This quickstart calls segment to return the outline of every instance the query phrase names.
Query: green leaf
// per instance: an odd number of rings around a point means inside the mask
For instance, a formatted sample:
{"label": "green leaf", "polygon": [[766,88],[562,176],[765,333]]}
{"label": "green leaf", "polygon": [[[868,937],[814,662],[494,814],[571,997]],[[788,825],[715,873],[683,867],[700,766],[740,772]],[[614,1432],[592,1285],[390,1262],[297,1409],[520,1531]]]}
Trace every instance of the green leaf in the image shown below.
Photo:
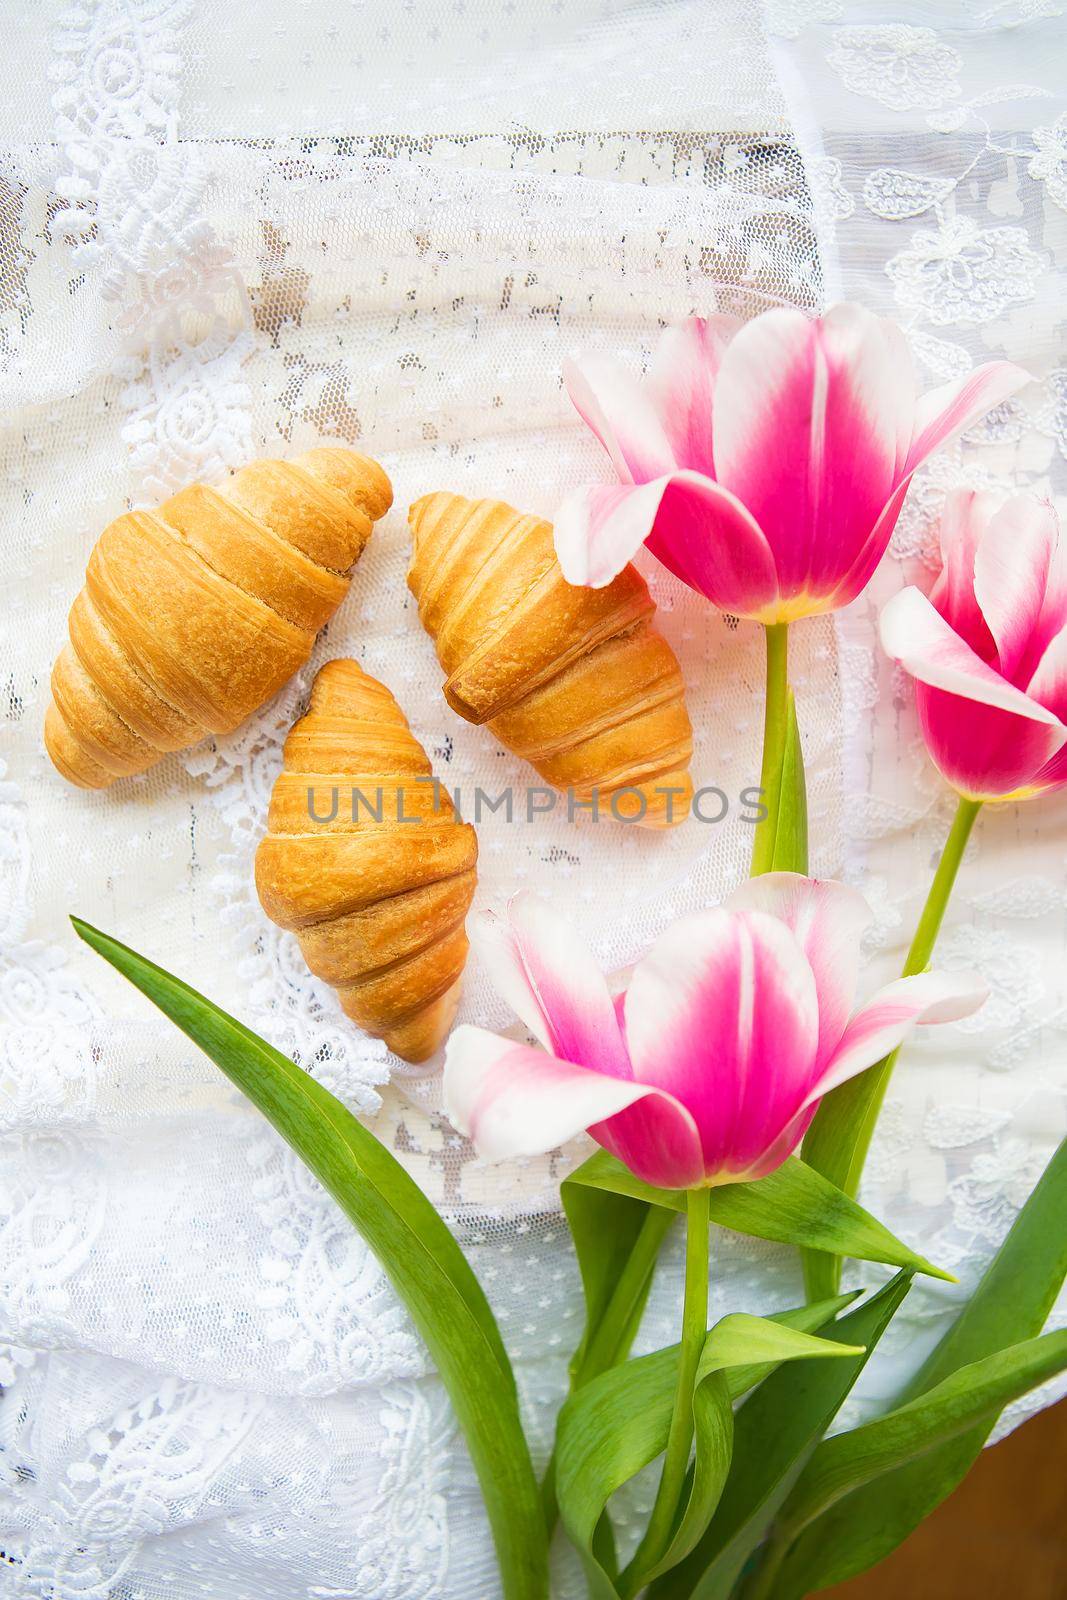
{"label": "green leaf", "polygon": [[[772,1313],[762,1320],[807,1334],[823,1333],[839,1314],[857,1301],[864,1291],[854,1290],[836,1296],[822,1303],[811,1303],[779,1313]],[[727,1374],[731,1401],[736,1402],[769,1377],[779,1362],[762,1360],[731,1369]],[[754,1346],[750,1354],[758,1355],[759,1351]]]}
{"label": "green leaf", "polygon": [[[603,1372],[568,1399],[560,1412],[557,1439],[557,1486],[563,1522],[584,1563],[593,1598],[615,1600],[619,1590],[598,1546],[597,1532],[610,1496],[665,1449],[672,1413],[679,1349],[676,1345]],[[729,1463],[733,1401],[785,1360],[851,1353],[841,1346],[811,1337],[810,1330],[823,1326],[850,1297],[840,1297],[822,1306],[807,1306],[768,1320],[738,1314],[724,1319],[709,1332],[702,1352],[694,1397],[696,1464],[689,1502],[666,1564],[672,1564],[691,1549],[713,1512]]]}
{"label": "green leaf", "polygon": [[352,1220],[380,1261],[435,1361],[466,1437],[483,1492],[507,1600],[544,1600],[548,1593],[547,1542],[536,1482],[520,1421],[512,1371],[492,1313],[470,1265],[435,1209],[392,1155],[335,1097],[285,1056],[184,983],[105,934],[72,917],[77,934],[124,975],[204,1051],[273,1124]]}
{"label": "green leaf", "polygon": [[[905,1391],[904,1402],[922,1396],[959,1368],[1040,1333],[1067,1274],[1067,1139],[1055,1153],[968,1303]],[[800,1538],[789,1556],[790,1570],[811,1589],[821,1589],[866,1571],[896,1548],[961,1482],[980,1452],[994,1421],[991,1417],[912,1464],[885,1473],[865,1487],[855,1489],[822,1514]]]}
{"label": "green leaf", "polygon": [[748,1368],[754,1364],[773,1369],[786,1361],[863,1355],[864,1347],[815,1338],[806,1333],[776,1326],[772,1320],[740,1314],[724,1319],[710,1332],[699,1364],[694,1395],[694,1414],[696,1447],[690,1494],[668,1552],[654,1569],[643,1575],[645,1581],[671,1569],[692,1551],[712,1519],[729,1472],[733,1439],[733,1414],[726,1370]]}
{"label": "green leaf", "polygon": [[830,1330],[837,1340],[865,1347],[865,1355],[825,1363],[802,1360],[773,1372],[734,1417],[734,1455],[723,1495],[710,1526],[686,1560],[651,1585],[649,1600],[728,1600],[743,1569],[762,1539],[811,1453],[828,1428],[908,1290],[912,1274],[902,1271],[875,1295],[833,1324]]}
{"label": "green leaf", "polygon": [[[710,1214],[712,1222],[745,1234],[892,1265],[950,1281],[954,1279],[903,1244],[862,1207],[797,1158],[791,1157],[771,1175],[758,1181],[717,1186],[710,1189]],[[604,1190],[680,1213],[686,1206],[685,1192],[660,1189],[643,1183],[607,1151],[598,1151],[567,1181]]]}
{"label": "green leaf", "polygon": [[770,870],[795,872],[806,875],[808,870],[808,826],[806,784],[794,695],[789,689],[787,701],[787,720],[776,831]]}
{"label": "green leaf", "polygon": [[825,1511],[856,1489],[902,1465],[913,1462],[920,1467],[930,1451],[972,1429],[977,1422],[994,1419],[1005,1405],[1067,1368],[1067,1330],[1061,1330],[1009,1347],[961,1368],[925,1394],[863,1426],[824,1441],[814,1453],[783,1508],[768,1559],[773,1586],[765,1589],[779,1600],[800,1600],[811,1591],[811,1574],[803,1549],[781,1566],[777,1565],[791,1543]]}
{"label": "green leaf", "polygon": [[[643,1315],[662,1241],[675,1219],[673,1213],[631,1197],[584,1184],[581,1167],[561,1183],[561,1199],[579,1263],[586,1309],[584,1332],[569,1364],[571,1392],[626,1358]],[[554,1449],[545,1469],[541,1492],[546,1526],[551,1532],[558,1514],[556,1491],[556,1458]]]}
{"label": "green leaf", "polygon": [[585,1332],[571,1362],[572,1380],[581,1383],[625,1358],[637,1330],[650,1287],[662,1239],[675,1219],[642,1199],[585,1182],[586,1162],[561,1183],[561,1200],[573,1240],[581,1276],[586,1309]]}
{"label": "green leaf", "polygon": [[639,1202],[643,1205],[666,1209],[676,1214],[685,1213],[687,1206],[686,1191],[661,1189],[643,1182],[615,1157],[605,1150],[598,1150],[568,1177],[565,1184],[605,1192]]}

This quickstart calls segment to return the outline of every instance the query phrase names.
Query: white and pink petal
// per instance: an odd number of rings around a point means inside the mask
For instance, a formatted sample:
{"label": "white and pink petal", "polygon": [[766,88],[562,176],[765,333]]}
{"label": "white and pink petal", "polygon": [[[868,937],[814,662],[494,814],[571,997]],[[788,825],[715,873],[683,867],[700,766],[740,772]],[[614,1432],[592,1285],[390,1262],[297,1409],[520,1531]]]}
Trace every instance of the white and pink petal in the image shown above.
{"label": "white and pink petal", "polygon": [[476,1027],[462,1025],[453,1031],[446,1046],[444,1074],[444,1107],[451,1122],[490,1161],[530,1157],[554,1150],[586,1130],[607,1147],[617,1149],[637,1175],[658,1186],[687,1187],[701,1179],[699,1143],[690,1115],[669,1096],[656,1089],[586,1069]]}
{"label": "white and pink petal", "polygon": [[840,1038],[854,1005],[860,967],[862,938],[872,920],[872,911],[860,891],[834,880],[810,878],[789,872],[773,872],[749,879],[730,895],[727,905],[732,910],[757,910],[779,919],[791,931],[813,970],[819,1009],[819,1060],[825,1059]]}
{"label": "white and pink petal", "polygon": [[446,1046],[443,1087],[444,1111],[457,1130],[469,1137],[486,1160],[543,1154],[630,1105],[650,1092],[640,1085],[559,1060],[548,1053],[464,1023],[452,1031]]}
{"label": "white and pink petal", "polygon": [[899,476],[904,437],[914,397],[913,377],[896,354],[892,336],[883,321],[855,305],[839,305],[817,322],[792,309],[769,311],[743,327],[725,352],[716,389],[714,421],[715,477],[747,507],[765,534],[774,553],[782,592],[787,598],[824,597],[834,592],[861,554]]}
{"label": "white and pink petal", "polygon": [[774,610],[779,595],[775,564],[766,540],[743,506],[717,484],[695,473],[679,471],[640,486],[599,485],[577,491],[564,499],[555,521],[555,548],[564,577],[572,584],[599,587],[606,585],[631,561],[643,544],[680,579],[725,611],[756,618]]}
{"label": "white and pink petal", "polygon": [[1067,731],[1059,725],[1025,719],[998,708],[932,688],[918,681],[915,688],[917,713],[923,737],[933,761],[947,782],[960,794],[975,800],[997,800],[1012,797],[1022,798],[1034,788],[1037,776],[1063,747]]}
{"label": "white and pink petal", "polygon": [[1047,760],[1036,772],[1030,780],[1029,793],[1038,794],[1058,789],[1067,784],[1067,743],[1058,752]]}
{"label": "white and pink petal", "polygon": [[1059,543],[1059,522],[1052,505],[1031,495],[1016,495],[1003,504],[989,520],[976,547],[974,557],[974,594],[997,647],[997,668],[1005,678],[1025,689],[1040,655],[1032,650],[1038,634]]}
{"label": "white and pink petal", "polygon": [[936,450],[961,433],[1033,380],[1031,374],[1015,364],[1004,361],[995,361],[982,365],[965,375],[923,395],[916,404],[914,430],[905,468],[908,476]]}
{"label": "white and pink petal", "polygon": [[999,503],[998,497],[988,491],[959,490],[947,495],[940,523],[940,541],[942,568],[929,597],[935,608],[984,661],[992,661],[996,655],[996,645],[975,595],[975,557],[979,543]]}
{"label": "white and pink petal", "polygon": [[653,483],[636,486],[625,484],[595,484],[570,492],[557,509],[554,522],[554,548],[565,580],[572,585],[596,588],[606,587],[633,560],[650,535],[668,479],[657,479]]}
{"label": "white and pink petal", "polygon": [[629,1077],[629,1065],[609,985],[591,950],[568,921],[528,891],[513,896],[503,916],[483,912],[471,927],[471,941],[497,991],[546,1049],[560,1058],[622,1077]]}
{"label": "white and pink petal", "polygon": [[708,1172],[747,1161],[777,1135],[796,1112],[816,1069],[819,1027],[818,1002],[813,971],[794,937],[782,923],[758,911],[733,913],[720,909],[684,917],[660,936],[634,969],[625,1004],[626,1039],[635,1078],[668,1090],[692,1115],[698,1127]]}
{"label": "white and pink petal", "polygon": [[1048,644],[1030,681],[1027,693],[1029,698],[1036,701],[1063,723],[1067,723],[1067,625]]}
{"label": "white and pink petal", "polygon": [[[872,523],[871,531],[833,597],[834,609],[852,602],[866,586],[885,553],[902,508],[914,472],[935,451],[1026,382],[1030,376],[1008,363],[990,363],[963,381],[922,397],[916,404],[915,434],[903,465],[880,512]],[[981,642],[980,629],[972,640],[978,648]]]}
{"label": "white and pink petal", "polygon": [[975,653],[917,588],[908,587],[893,597],[880,613],[880,638],[887,654],[898,661],[910,675],[928,686],[1008,712],[1023,719],[1056,726],[1057,716],[1009,682]]}
{"label": "white and pink petal", "polygon": [[917,1025],[953,1022],[973,1014],[988,997],[988,986],[974,973],[950,973],[934,971],[899,979],[884,987],[852,1017],[834,1053],[805,1099],[804,1106],[809,1108],[832,1089],[882,1060],[903,1043]]}
{"label": "white and pink petal", "polygon": [[563,371],[564,384],[574,406],[606,450],[621,483],[641,483],[664,474],[679,465],[665,431],[653,396],[627,368],[609,358],[590,356],[580,361],[565,360]]}
{"label": "white and pink petal", "polygon": [[591,1125],[588,1130],[591,1136],[644,1182],[668,1189],[690,1188],[705,1181],[705,1160],[698,1129],[691,1114],[674,1097],[658,1091],[651,1091],[645,1097],[600,1123]]}
{"label": "white and pink petal", "polygon": [[660,336],[645,387],[658,413],[677,465],[714,477],[712,439],[714,389],[723,354],[741,324],[733,316],[717,315],[708,318],[692,317],[667,327]]}

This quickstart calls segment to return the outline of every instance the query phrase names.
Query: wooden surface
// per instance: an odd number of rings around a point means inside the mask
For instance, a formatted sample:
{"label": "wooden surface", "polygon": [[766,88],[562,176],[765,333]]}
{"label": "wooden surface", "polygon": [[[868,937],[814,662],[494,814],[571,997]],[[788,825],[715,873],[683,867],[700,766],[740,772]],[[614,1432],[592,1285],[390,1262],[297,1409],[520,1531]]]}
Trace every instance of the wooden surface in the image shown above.
{"label": "wooden surface", "polygon": [[1034,1418],[997,1446],[985,1452],[961,1487],[892,1555],[870,1572],[822,1593],[821,1600],[983,1600],[1067,1600],[1067,1400]]}

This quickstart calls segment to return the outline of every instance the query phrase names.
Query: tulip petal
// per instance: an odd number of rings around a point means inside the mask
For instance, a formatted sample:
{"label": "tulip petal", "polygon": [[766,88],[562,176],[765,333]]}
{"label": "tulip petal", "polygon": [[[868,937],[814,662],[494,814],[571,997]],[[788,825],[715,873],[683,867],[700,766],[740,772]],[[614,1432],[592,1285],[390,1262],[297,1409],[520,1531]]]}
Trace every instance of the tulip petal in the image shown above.
{"label": "tulip petal", "polygon": [[554,524],[555,551],[565,580],[572,585],[598,588],[606,586],[624,569],[642,547],[651,530],[662,494],[658,479],[655,485],[636,488],[629,485],[594,485],[581,488],[568,495],[557,509]]}
{"label": "tulip petal", "polygon": [[918,588],[908,587],[893,597],[881,611],[880,630],[883,649],[921,683],[1037,723],[1058,726],[1057,716],[1009,682],[983,661],[955,632]]}
{"label": "tulip petal", "polygon": [[1067,722],[1067,626],[1050,641],[1031,679],[1028,691],[1028,697],[1039,702],[1063,721]]}
{"label": "tulip petal", "polygon": [[770,872],[745,882],[730,895],[727,904],[730,910],[757,910],[777,918],[790,929],[812,968],[819,1005],[819,1061],[826,1060],[839,1041],[854,1005],[859,973],[862,937],[872,920],[872,911],[860,891],[837,881],[812,879],[789,872]]}
{"label": "tulip petal", "polygon": [[766,535],[775,556],[782,593],[787,597],[823,597],[834,591],[860,555],[893,490],[903,461],[903,441],[914,398],[914,382],[898,331],[857,305],[839,305],[815,323],[796,310],[771,310],[742,327],[725,352],[716,389],[714,415],[715,477],[744,503]]}
{"label": "tulip petal", "polygon": [[666,328],[660,338],[645,387],[659,415],[677,465],[713,477],[712,420],[714,387],[725,348],[740,326],[737,318],[719,314],[710,318],[692,317]]}
{"label": "tulip petal", "polygon": [[1036,794],[1062,787],[1067,781],[1067,744],[1044,764],[1033,776],[1030,786],[1030,792]]}
{"label": "tulip petal", "polygon": [[989,492],[959,490],[948,495],[943,509],[940,528],[942,570],[930,596],[931,602],[949,624],[984,661],[990,662],[996,654],[996,645],[975,595],[975,557],[979,543],[999,503],[997,497]]}
{"label": "tulip petal", "polygon": [[834,591],[825,609],[837,610],[851,603],[865,588],[884,557],[904,503],[910,483],[910,478],[906,478],[896,486],[882,510],[866,542]]}
{"label": "tulip petal", "polygon": [[[1030,694],[1058,714],[1062,722],[1067,723],[1067,627],[1047,647],[1030,685]],[[1038,792],[1062,786],[1067,780],[1067,739],[1059,750],[1046,760],[1029,781],[1033,791]]]}
{"label": "tulip petal", "polygon": [[884,608],[881,618],[882,645],[917,679],[916,705],[925,741],[938,770],[957,791],[976,800],[1004,798],[1032,788],[1035,774],[1064,746],[1067,731],[1054,712],[1007,681],[976,655],[918,591],[906,588]]}
{"label": "tulip petal", "polygon": [[619,573],[647,540],[649,551],[682,580],[724,610],[752,617],[774,605],[778,591],[773,557],[762,533],[741,505],[720,486],[698,474],[680,471],[640,486],[599,485],[577,491],[564,501],[555,518],[555,544],[563,575],[569,583],[601,588]]}
{"label": "tulip petal", "polygon": [[[990,520],[977,545],[974,557],[974,593],[997,647],[997,665],[1001,675],[1015,683],[1028,681],[1042,653],[1035,646],[1059,543],[1059,522],[1052,505],[1031,495],[1018,495],[1004,503]],[[1020,672],[1029,656],[1029,671]],[[1064,619],[1060,615],[1055,624],[1060,627]]]}
{"label": "tulip petal", "polygon": [[922,396],[915,406],[915,428],[904,471],[909,475],[938,448],[959,434],[1033,380],[1031,375],[1015,364],[1003,361],[994,361],[978,367],[959,380],[954,380]]}
{"label": "tulip petal", "polygon": [[530,893],[514,895],[503,918],[487,912],[476,918],[471,931],[472,943],[486,967],[494,987],[544,1047],[558,1058],[621,1077],[630,1077],[629,1064],[608,983],[591,951],[567,921]]}
{"label": "tulip petal", "polygon": [[924,740],[938,771],[957,792],[969,798],[982,801],[1024,797],[1037,787],[1037,776],[1064,746],[1067,729],[1025,719],[1000,709],[931,688],[920,682],[916,684],[916,707]]}
{"label": "tulip petal", "polygon": [[877,1063],[900,1045],[916,1025],[950,1022],[970,1015],[984,1003],[989,988],[973,973],[926,972],[894,981],[878,992],[850,1021],[833,1056],[804,1101],[804,1108],[811,1107],[826,1093]]}
{"label": "tulip petal", "polygon": [[[671,1099],[654,1088],[598,1073],[467,1024],[454,1029],[446,1046],[443,1092],[445,1113],[458,1131],[470,1137],[481,1155],[491,1161],[543,1154],[592,1127],[601,1125],[640,1101]],[[680,1105],[666,1111],[682,1129],[690,1121]],[[698,1147],[694,1129],[690,1135],[690,1153]],[[640,1149],[640,1129],[631,1134]],[[662,1118],[650,1121],[652,1128],[659,1127]],[[649,1181],[660,1182],[660,1169]]]}
{"label": "tulip petal", "polygon": [[672,1096],[655,1090],[647,1092],[647,1097],[588,1129],[591,1136],[642,1180],[661,1188],[680,1189],[692,1187],[702,1182],[705,1175],[704,1157],[696,1124],[690,1113]]}
{"label": "tulip petal", "polygon": [[782,923],[760,912],[731,913],[720,909],[684,917],[663,934],[634,968],[625,1003],[626,1038],[635,1078],[670,1092],[690,1111],[698,1127],[708,1173],[745,1169],[778,1136],[797,1111],[815,1072],[819,1025],[817,993],[812,969],[794,937]]}
{"label": "tulip petal", "polygon": [[642,483],[668,472],[678,464],[651,394],[626,367],[605,357],[589,356],[578,362],[566,359],[563,368],[564,383],[574,406],[604,447],[622,483]]}
{"label": "tulip petal", "polygon": [[915,407],[916,431],[899,476],[866,541],[851,568],[833,596],[833,609],[850,603],[864,588],[882,559],[895,527],[914,473],[933,452],[1032,379],[1022,369],[1005,362],[994,362],[977,369],[960,383],[947,385],[920,398]]}
{"label": "tulip petal", "polygon": [[1041,766],[1037,770],[1030,779],[1029,792],[1035,794],[1062,787],[1067,781],[1067,740],[1064,745]]}
{"label": "tulip petal", "polygon": [[805,1107],[795,1116],[772,1144],[745,1171],[734,1176],[733,1181],[757,1181],[773,1172],[794,1152],[806,1133],[817,1111],[817,1103]]}
{"label": "tulip petal", "polygon": [[666,568],[724,612],[753,619],[768,620],[776,613],[779,600],[779,583],[773,554],[763,533],[744,506],[718,484],[697,474],[677,473],[667,482],[646,546]]}

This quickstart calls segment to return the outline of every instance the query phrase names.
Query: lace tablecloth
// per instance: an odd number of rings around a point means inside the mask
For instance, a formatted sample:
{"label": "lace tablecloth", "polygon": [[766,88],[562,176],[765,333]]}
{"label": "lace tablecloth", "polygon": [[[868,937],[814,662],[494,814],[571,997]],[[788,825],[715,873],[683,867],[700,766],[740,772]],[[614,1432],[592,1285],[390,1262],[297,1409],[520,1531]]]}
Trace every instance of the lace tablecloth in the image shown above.
{"label": "lace tablecloth", "polygon": [[[520,1168],[484,1169],[441,1119],[434,1075],[415,1076],[355,1032],[256,904],[249,870],[284,732],[301,703],[310,671],[238,733],[102,795],[68,790],[47,764],[39,738],[50,666],[95,533],[119,510],[251,458],[338,440],[381,457],[397,495],[313,661],[348,652],[391,685],[438,765],[463,787],[524,782],[521,766],[449,712],[405,584],[407,503],[431,487],[498,495],[549,516],[565,489],[603,470],[559,387],[563,356],[598,346],[643,361],[662,320],[694,310],[856,297],[901,319],[931,385],[997,352],[1029,364],[1041,380],[919,476],[877,585],[846,616],[793,630],[811,794],[815,869],[860,881],[876,909],[869,983],[898,966],[950,809],[918,744],[907,694],[875,649],[876,605],[903,580],[930,570],[942,494],[955,483],[1059,487],[1067,454],[1067,353],[1060,328],[1067,219],[1066,23],[1052,0],[993,0],[983,8],[845,5],[842,0],[706,0],[435,3],[137,0],[12,5],[0,126],[0,474],[6,565],[0,661],[6,703],[0,817],[0,1335],[5,1347],[0,1541],[14,1593],[60,1600],[489,1600],[498,1592],[485,1518],[440,1385],[371,1256],[281,1143],[193,1050],[72,938],[64,915],[75,910],[177,970],[278,1042],[373,1122],[451,1215],[491,1295],[513,1358],[539,1453],[581,1319],[577,1275],[555,1207],[556,1180],[582,1150]],[[854,1414],[891,1396],[984,1266],[1064,1128],[1066,804],[991,809],[980,822],[938,958],[983,970],[994,996],[978,1017],[909,1048],[880,1127],[863,1197],[893,1228],[959,1274],[964,1289],[918,1285],[854,1400]],[[653,838],[621,827],[483,822],[479,905],[531,884],[585,927],[608,963],[626,963],[674,914],[716,899],[743,873],[749,839],[735,805],[724,822]],[[689,685],[697,778],[736,797],[758,770],[762,641],[649,571]],[[726,1236],[717,1241],[713,1308],[772,1309],[802,1297],[792,1252]],[[641,1338],[645,1349],[667,1342],[681,1298],[677,1258],[669,1248]],[[463,1015],[496,1026],[506,1013],[472,967]],[[581,1592],[564,1550],[557,1554],[559,1595]]]}

